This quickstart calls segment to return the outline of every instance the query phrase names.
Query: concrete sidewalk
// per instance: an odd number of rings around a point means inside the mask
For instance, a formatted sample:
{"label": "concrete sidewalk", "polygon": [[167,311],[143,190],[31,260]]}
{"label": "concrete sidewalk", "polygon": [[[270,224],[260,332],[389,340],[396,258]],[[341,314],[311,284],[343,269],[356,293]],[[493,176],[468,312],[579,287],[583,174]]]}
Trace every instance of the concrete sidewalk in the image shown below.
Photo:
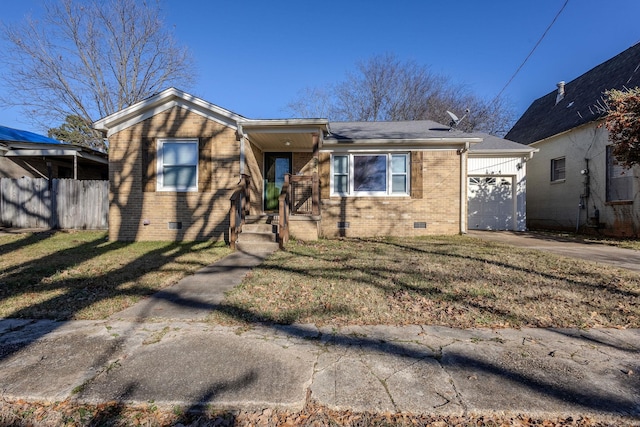
{"label": "concrete sidewalk", "polygon": [[114,401],[143,404],[150,401],[169,408],[175,405],[193,409],[207,405],[222,409],[303,408],[309,390],[311,399],[330,408],[377,412],[387,411],[437,415],[502,414],[527,414],[534,417],[587,416],[601,420],[620,416],[620,424],[640,424],[640,332],[636,330],[554,330],[550,329],[462,330],[438,327],[380,327],[318,328],[312,325],[256,326],[249,331],[197,322],[173,322],[79,321],[62,323],[6,320],[0,321],[2,397],[54,401],[69,400],[93,403]]}
{"label": "concrete sidewalk", "polygon": [[145,403],[190,409],[206,406],[223,409],[303,408],[308,398],[329,408],[377,412],[406,412],[435,415],[504,414],[527,414],[534,417],[583,416],[613,420],[618,424],[640,425],[640,330],[593,329],[587,330],[534,329],[464,330],[430,326],[321,328],[314,325],[257,325],[249,329],[211,325],[202,321],[208,313],[222,307],[224,291],[236,285],[251,267],[260,263],[270,252],[236,253],[105,321],[77,321],[65,322],[0,319],[0,381],[2,398],[57,401]]}

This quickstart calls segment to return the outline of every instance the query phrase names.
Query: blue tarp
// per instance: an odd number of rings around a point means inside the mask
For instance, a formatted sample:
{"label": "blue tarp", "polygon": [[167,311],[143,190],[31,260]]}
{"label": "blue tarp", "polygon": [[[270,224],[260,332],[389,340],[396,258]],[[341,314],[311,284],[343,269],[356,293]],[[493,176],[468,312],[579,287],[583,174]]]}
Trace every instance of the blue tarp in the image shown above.
{"label": "blue tarp", "polygon": [[3,126],[0,126],[0,142],[23,142],[32,143],[55,144],[64,144],[57,140],[41,135],[27,131],[15,129]]}

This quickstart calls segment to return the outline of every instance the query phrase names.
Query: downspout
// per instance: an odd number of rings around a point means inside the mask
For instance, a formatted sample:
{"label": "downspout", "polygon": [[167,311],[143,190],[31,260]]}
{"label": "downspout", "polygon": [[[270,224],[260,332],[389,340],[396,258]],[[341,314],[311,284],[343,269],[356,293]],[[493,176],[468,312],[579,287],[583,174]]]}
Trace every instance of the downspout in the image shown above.
{"label": "downspout", "polygon": [[239,169],[239,173],[241,177],[245,174],[245,136],[243,130],[242,125],[238,124],[237,131],[237,136],[240,143],[240,157],[239,162],[240,160]]}
{"label": "downspout", "polygon": [[467,154],[470,144],[468,141],[465,144],[464,148],[459,149],[458,152],[460,156],[460,234],[467,234],[467,214],[466,212],[467,204]]}

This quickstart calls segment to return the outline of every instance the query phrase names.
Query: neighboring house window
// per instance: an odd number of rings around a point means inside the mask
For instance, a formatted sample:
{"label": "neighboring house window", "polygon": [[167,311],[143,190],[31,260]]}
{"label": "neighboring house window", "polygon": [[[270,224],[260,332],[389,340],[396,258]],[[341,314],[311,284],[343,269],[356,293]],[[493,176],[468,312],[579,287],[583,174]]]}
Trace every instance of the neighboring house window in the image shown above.
{"label": "neighboring house window", "polygon": [[197,191],[198,175],[198,139],[158,139],[157,182],[157,191],[176,191],[180,192],[193,191]]}
{"label": "neighboring house window", "polygon": [[377,154],[360,154],[334,155],[332,162],[331,186],[333,194],[340,195],[409,195],[409,154],[375,153]]}
{"label": "neighboring house window", "polygon": [[565,180],[565,159],[563,156],[562,158],[552,159],[551,162],[551,181],[556,181]]}
{"label": "neighboring house window", "polygon": [[620,165],[613,154],[613,148],[610,144],[606,149],[607,173],[607,184],[606,191],[607,201],[625,201],[633,199],[632,193],[633,177],[632,169],[627,169]]}

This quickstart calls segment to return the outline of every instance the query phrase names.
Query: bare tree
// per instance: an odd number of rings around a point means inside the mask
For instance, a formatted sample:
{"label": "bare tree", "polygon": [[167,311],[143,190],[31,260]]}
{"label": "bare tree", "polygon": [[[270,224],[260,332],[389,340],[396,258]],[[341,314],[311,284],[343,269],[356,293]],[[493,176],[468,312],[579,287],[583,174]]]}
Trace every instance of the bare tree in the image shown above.
{"label": "bare tree", "polygon": [[294,111],[298,116],[310,118],[312,117],[319,118],[326,118],[334,115],[335,114],[333,110],[335,108],[332,104],[332,94],[333,88],[330,86],[325,88],[321,87],[306,87],[298,93],[297,98],[289,103],[285,109],[288,111]]}
{"label": "bare tree", "polygon": [[357,63],[355,71],[348,73],[345,80],[327,88],[302,91],[297,99],[288,104],[288,110],[293,114],[305,116],[321,116],[334,120],[357,121],[393,121],[426,119],[448,124],[450,119],[445,112],[448,110],[461,113],[467,109],[471,110],[465,119],[459,124],[459,128],[466,131],[480,131],[503,136],[512,124],[514,116],[511,109],[503,99],[486,101],[473,94],[463,85],[455,85],[445,76],[434,73],[427,67],[412,61],[401,61],[391,53],[372,57],[366,61]]}
{"label": "bare tree", "polygon": [[[76,116],[89,123],[142,100],[176,82],[182,87],[191,84],[193,77],[190,52],[176,43],[172,33],[164,27],[158,1],[120,0],[60,0],[46,3],[43,20],[28,19],[16,25],[3,25],[2,34],[10,46],[1,57],[11,71],[4,79],[9,93],[0,99],[4,103],[23,107],[33,121],[42,126],[64,121],[67,116]],[[86,145],[95,144],[95,139]]]}

